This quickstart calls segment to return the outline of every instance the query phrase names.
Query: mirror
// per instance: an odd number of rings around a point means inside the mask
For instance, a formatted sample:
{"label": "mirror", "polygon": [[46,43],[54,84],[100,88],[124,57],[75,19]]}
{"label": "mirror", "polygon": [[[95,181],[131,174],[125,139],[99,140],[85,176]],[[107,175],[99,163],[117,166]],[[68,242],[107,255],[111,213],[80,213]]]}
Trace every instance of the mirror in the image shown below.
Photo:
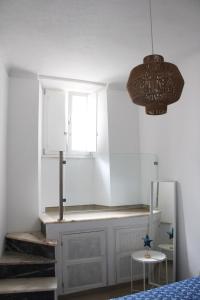
{"label": "mirror", "polygon": [[151,211],[153,214],[153,211],[159,213],[160,218],[159,219],[159,226],[153,229],[154,246],[155,250],[165,253],[167,257],[168,263],[168,283],[176,281],[176,181],[155,181],[151,183]]}

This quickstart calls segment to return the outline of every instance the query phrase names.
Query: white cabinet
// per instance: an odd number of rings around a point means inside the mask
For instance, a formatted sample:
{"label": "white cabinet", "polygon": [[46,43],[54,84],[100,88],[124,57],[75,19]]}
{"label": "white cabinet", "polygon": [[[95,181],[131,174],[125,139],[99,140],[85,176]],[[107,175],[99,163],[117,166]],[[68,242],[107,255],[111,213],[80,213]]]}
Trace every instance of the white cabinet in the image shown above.
{"label": "white cabinet", "polygon": [[[137,217],[117,218],[101,220],[93,220],[52,224],[47,224],[46,228],[47,238],[52,239],[57,239],[59,242],[56,251],[56,257],[57,261],[56,270],[59,286],[59,294],[66,294],[94,288],[113,285],[125,282],[130,282],[130,256],[132,252],[143,248],[143,238],[148,231],[149,215],[142,215]],[[134,280],[142,278],[141,264],[134,263]],[[153,230],[157,229],[159,222],[160,216],[158,213],[154,215],[154,223]]]}
{"label": "white cabinet", "polygon": [[69,234],[63,234],[62,239],[62,255],[63,277],[64,293],[68,293],[81,290],[104,286],[106,285],[106,242],[105,231],[100,231],[84,232],[80,232]]}
{"label": "white cabinet", "polygon": [[[132,228],[121,228],[116,230],[116,247],[115,251],[116,255],[116,283],[120,283],[130,281],[131,274],[130,273],[130,265],[131,267],[130,261],[131,253],[137,250],[143,249],[143,242],[142,237],[146,236],[147,230],[147,226],[136,226],[135,228],[131,227]],[[139,264],[135,266],[134,275],[134,279],[136,280],[142,278],[142,270],[140,265]]]}

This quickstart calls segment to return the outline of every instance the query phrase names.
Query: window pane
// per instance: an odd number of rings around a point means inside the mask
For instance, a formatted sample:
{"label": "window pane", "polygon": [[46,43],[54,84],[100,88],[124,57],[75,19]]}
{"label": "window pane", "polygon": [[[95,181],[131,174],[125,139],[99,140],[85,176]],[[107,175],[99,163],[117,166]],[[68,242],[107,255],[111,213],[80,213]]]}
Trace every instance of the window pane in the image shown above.
{"label": "window pane", "polygon": [[78,95],[72,95],[71,118],[71,143],[72,151],[91,152],[96,151],[96,99],[94,96]]}
{"label": "window pane", "polygon": [[97,131],[96,124],[96,94],[92,94],[88,96],[88,105],[87,128],[87,151],[90,152],[96,152],[96,135]]}
{"label": "window pane", "polygon": [[72,150],[75,151],[86,151],[86,117],[87,101],[87,97],[85,96],[79,96],[73,95],[72,98],[72,104],[71,123],[72,129],[71,133],[72,141]]}

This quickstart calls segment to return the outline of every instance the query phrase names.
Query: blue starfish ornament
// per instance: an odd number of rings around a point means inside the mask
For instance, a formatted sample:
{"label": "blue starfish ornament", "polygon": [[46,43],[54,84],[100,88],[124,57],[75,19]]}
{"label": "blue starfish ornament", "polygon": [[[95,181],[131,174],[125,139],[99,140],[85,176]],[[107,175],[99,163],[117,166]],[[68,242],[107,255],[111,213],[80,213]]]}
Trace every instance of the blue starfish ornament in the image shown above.
{"label": "blue starfish ornament", "polygon": [[147,235],[143,238],[142,238],[144,241],[144,247],[148,247],[151,248],[151,242],[154,241],[150,239],[148,234],[145,234]]}
{"label": "blue starfish ornament", "polygon": [[169,234],[169,239],[173,239],[174,235],[174,229],[172,227],[171,232],[167,232],[168,236]]}

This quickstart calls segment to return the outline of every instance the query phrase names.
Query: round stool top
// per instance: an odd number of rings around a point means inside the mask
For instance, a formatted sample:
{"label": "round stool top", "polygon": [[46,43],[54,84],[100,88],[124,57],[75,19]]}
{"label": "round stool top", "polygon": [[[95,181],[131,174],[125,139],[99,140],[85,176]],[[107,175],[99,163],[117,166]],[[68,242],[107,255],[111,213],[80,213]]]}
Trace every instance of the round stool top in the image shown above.
{"label": "round stool top", "polygon": [[147,252],[151,255],[150,256],[149,258],[145,257],[146,250],[139,250],[141,251],[136,251],[131,254],[132,259],[134,259],[136,261],[147,263],[153,263],[160,262],[166,259],[166,255],[163,253],[158,251],[150,250]]}

